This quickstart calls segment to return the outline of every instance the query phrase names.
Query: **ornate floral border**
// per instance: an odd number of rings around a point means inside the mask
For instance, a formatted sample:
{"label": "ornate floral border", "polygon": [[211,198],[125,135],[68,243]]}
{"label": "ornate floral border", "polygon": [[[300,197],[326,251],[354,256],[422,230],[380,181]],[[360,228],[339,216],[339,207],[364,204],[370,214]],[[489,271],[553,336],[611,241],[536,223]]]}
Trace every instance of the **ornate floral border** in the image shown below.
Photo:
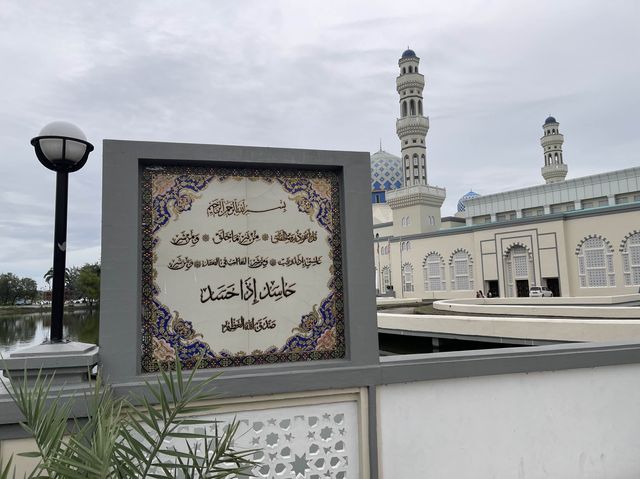
{"label": "ornate floral border", "polygon": [[[142,275],[141,366],[142,372],[152,372],[171,364],[177,352],[183,368],[193,368],[198,359],[203,358],[200,367],[213,368],[344,358],[346,350],[345,341],[340,204],[338,173],[326,170],[306,170],[209,167],[147,166],[142,170],[142,209],[141,213],[142,235]],[[172,218],[190,209],[193,202],[212,181],[220,182],[244,178],[279,183],[296,203],[300,211],[308,214],[328,232],[332,275],[328,284],[330,292],[313,310],[301,317],[298,325],[284,344],[250,352],[212,351],[201,335],[193,329],[192,323],[157,300],[159,289],[155,283],[156,273],[154,267],[156,238],[155,233]],[[162,182],[158,175],[166,175],[166,181]]]}

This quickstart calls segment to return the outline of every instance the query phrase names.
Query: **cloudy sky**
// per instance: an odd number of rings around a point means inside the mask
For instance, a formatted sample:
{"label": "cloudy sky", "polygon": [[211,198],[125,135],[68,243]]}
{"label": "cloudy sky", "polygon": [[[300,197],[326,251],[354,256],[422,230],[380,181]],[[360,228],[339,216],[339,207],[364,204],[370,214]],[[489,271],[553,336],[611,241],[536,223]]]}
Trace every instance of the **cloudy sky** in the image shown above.
{"label": "cloudy sky", "polygon": [[38,164],[29,141],[48,122],[59,119],[77,123],[96,147],[85,168],[70,177],[68,265],[78,265],[99,260],[100,246],[102,139],[128,139],[363,151],[376,152],[381,139],[384,150],[400,154],[394,125],[399,109],[395,84],[398,57],[408,45],[418,53],[427,83],[424,105],[431,124],[427,140],[429,183],[448,188],[442,214],[452,214],[459,197],[470,189],[484,194],[542,183],[541,124],[550,113],[556,117],[565,136],[564,154],[570,178],[640,165],[640,61],[640,3],[636,1],[547,0],[413,1],[263,1],[68,1],[0,0],[0,249],[0,273],[9,271],[41,281],[52,259],[55,175]]}

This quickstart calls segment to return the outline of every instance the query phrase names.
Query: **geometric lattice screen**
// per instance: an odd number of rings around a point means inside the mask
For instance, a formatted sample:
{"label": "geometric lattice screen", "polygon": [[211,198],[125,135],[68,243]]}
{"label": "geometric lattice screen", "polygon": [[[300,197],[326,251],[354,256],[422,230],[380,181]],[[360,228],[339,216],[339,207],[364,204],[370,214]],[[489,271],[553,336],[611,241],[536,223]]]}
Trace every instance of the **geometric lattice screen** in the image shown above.
{"label": "geometric lattice screen", "polygon": [[[235,448],[262,449],[251,458],[259,463],[254,469],[251,477],[273,479],[342,479],[359,477],[359,443],[358,410],[356,401],[286,407],[234,413],[215,414],[198,417],[202,419],[217,419],[219,429],[235,417],[240,424],[235,444]],[[186,450],[184,439],[177,439],[173,445],[179,450]],[[188,432],[201,426],[184,426],[183,432]],[[208,426],[213,432],[213,425]]]}

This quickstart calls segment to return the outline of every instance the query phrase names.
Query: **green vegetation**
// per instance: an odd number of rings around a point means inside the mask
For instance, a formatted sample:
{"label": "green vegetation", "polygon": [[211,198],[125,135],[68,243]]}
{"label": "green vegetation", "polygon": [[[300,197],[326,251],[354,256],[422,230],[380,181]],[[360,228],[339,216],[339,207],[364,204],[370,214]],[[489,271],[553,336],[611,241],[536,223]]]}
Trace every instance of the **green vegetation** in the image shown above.
{"label": "green vegetation", "polygon": [[[77,266],[65,269],[65,298],[69,300],[75,300],[84,299],[88,300],[91,305],[95,302],[99,300],[100,284],[100,272],[101,270],[100,263],[86,264],[78,268]],[[53,268],[50,268],[43,277],[46,283],[50,285],[53,278]]]}
{"label": "green vegetation", "polygon": [[[155,384],[146,383],[144,392],[129,399],[116,396],[109,386],[103,383],[99,375],[93,384],[92,391],[85,399],[87,410],[87,422],[70,421],[72,403],[61,394],[52,396],[52,380],[39,376],[32,386],[25,380],[11,380],[12,397],[25,418],[22,427],[35,441],[38,450],[22,455],[38,459],[38,464],[26,478],[76,478],[80,479],[133,478],[222,478],[248,475],[255,463],[248,458],[257,452],[253,450],[238,451],[234,449],[233,442],[239,426],[235,420],[220,430],[215,420],[203,420],[192,417],[210,412],[210,406],[200,405],[216,396],[209,391],[215,376],[200,382],[195,381],[196,368],[187,375],[182,372],[179,361],[175,361],[175,371],[162,371]],[[4,469],[0,469],[0,479],[15,477],[11,456],[3,461]],[[181,452],[169,443],[185,440],[185,447]],[[197,426],[186,431],[184,426]]]}
{"label": "green vegetation", "polygon": [[[26,306],[46,298],[38,291],[37,282],[31,278],[26,277],[21,278],[13,273],[9,272],[0,274],[0,315],[20,312]],[[87,263],[80,267],[65,268],[65,299],[72,301],[82,300],[88,303],[90,309],[99,301],[100,289],[100,263]],[[43,277],[50,287],[53,279],[53,268],[50,268]]]}
{"label": "green vegetation", "polygon": [[36,301],[38,294],[37,284],[35,280],[26,277],[20,278],[12,273],[4,273],[0,275],[0,305],[14,305],[19,300]]}
{"label": "green vegetation", "polygon": [[85,264],[79,271],[76,283],[76,289],[81,298],[87,299],[91,307],[93,303],[99,300],[100,292],[100,266],[99,262],[94,264]]}

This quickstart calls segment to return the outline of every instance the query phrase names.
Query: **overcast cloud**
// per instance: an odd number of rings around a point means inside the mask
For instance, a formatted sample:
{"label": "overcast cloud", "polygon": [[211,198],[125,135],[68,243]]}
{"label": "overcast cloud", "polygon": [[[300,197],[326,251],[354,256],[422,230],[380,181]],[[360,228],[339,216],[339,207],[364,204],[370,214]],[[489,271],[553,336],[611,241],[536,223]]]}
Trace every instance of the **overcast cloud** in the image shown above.
{"label": "overcast cloud", "polygon": [[78,265],[99,260],[100,242],[102,140],[106,138],[366,151],[375,152],[381,139],[384,150],[399,155],[400,146],[394,130],[399,108],[395,84],[398,57],[408,45],[417,52],[426,78],[425,113],[430,119],[427,149],[429,183],[448,188],[442,215],[452,214],[459,197],[471,188],[483,194],[541,183],[542,152],[539,142],[545,117],[554,114],[565,137],[564,154],[571,178],[639,165],[640,65],[638,61],[640,1],[411,1],[156,1],[0,1],[0,87],[1,95],[0,136],[0,273],[9,271],[41,281],[52,259],[55,175],[38,164],[29,141],[48,122],[61,119],[77,123],[96,147],[85,168],[70,177],[68,265]]}

